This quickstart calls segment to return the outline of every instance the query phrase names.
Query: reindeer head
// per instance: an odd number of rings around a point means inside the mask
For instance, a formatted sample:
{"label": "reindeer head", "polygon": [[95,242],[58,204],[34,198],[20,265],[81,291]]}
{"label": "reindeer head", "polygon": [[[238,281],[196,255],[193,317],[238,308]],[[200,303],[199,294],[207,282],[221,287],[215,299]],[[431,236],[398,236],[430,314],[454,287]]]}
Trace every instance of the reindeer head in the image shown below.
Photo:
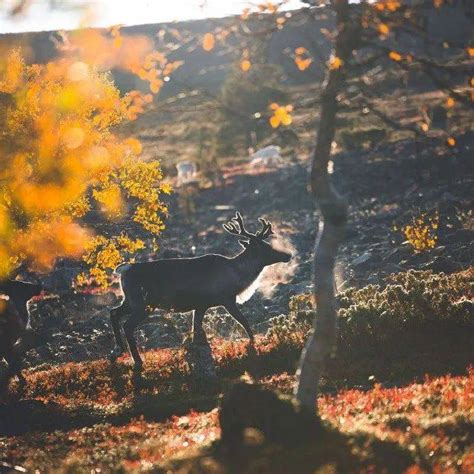
{"label": "reindeer head", "polygon": [[274,249],[265,239],[273,234],[271,223],[262,218],[258,218],[262,225],[262,229],[255,234],[250,233],[245,229],[242,216],[238,211],[235,216],[227,224],[223,224],[224,229],[229,233],[240,237],[239,242],[242,247],[257,257],[262,259],[264,265],[269,265],[281,262],[289,262],[292,257],[290,253]]}

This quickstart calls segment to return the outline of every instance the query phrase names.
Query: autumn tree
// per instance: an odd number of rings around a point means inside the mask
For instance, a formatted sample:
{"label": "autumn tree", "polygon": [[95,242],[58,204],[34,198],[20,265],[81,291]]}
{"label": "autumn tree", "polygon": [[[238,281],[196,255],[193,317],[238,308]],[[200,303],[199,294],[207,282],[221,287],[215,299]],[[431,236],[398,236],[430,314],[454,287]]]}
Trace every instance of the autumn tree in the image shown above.
{"label": "autumn tree", "polygon": [[[164,182],[159,162],[141,160],[141,144],[134,138],[128,138],[116,132],[117,126],[127,120],[133,120],[144,110],[161,88],[164,77],[172,73],[181,63],[167,61],[165,54],[157,52],[149,39],[141,37],[122,37],[119,28],[115,27],[106,32],[95,30],[81,30],[71,35],[61,34],[57,58],[43,65],[27,65],[20,50],[13,50],[0,63],[0,162],[0,279],[9,276],[22,264],[36,271],[50,270],[58,257],[82,258],[91,270],[79,277],[78,282],[84,284],[91,276],[98,284],[107,285],[107,273],[125,258],[133,256],[146,245],[143,237],[148,235],[150,244],[156,247],[156,239],[163,229],[167,208],[160,197],[171,192],[170,185]],[[127,69],[149,83],[150,93],[133,91],[121,96],[107,71],[113,67]],[[101,214],[105,225],[95,232],[88,224],[89,215]],[[120,229],[114,224],[126,217],[132,223]]]}

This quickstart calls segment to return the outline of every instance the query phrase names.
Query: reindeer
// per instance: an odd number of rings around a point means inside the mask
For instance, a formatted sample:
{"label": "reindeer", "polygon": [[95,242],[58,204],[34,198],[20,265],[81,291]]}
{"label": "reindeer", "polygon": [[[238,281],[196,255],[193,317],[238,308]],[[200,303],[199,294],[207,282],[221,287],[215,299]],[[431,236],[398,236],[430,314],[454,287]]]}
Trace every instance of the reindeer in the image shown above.
{"label": "reindeer", "polygon": [[241,213],[236,213],[229,223],[222,225],[228,233],[239,236],[239,242],[244,250],[234,257],[212,254],[191,258],[174,258],[120,265],[116,270],[119,275],[124,298],[121,305],[110,310],[110,317],[116,344],[110,355],[110,359],[113,363],[125,350],[121,332],[120,321],[123,317],[128,316],[123,326],[124,332],[136,370],[142,370],[142,361],[134,337],[134,330],[147,317],[147,307],[170,309],[183,312],[193,311],[193,341],[206,341],[206,336],[202,327],[204,315],[209,308],[223,306],[244,329],[249,337],[249,342],[253,347],[254,337],[247,319],[237,307],[237,296],[249,288],[266,266],[281,262],[289,262],[292,254],[274,249],[265,239],[273,234],[271,224],[260,217],[262,229],[254,235],[245,229]]}
{"label": "reindeer", "polygon": [[32,297],[41,294],[42,288],[40,285],[17,280],[7,280],[0,283],[0,294],[6,295],[0,298],[0,361],[2,357],[7,361],[8,367],[7,378],[16,374],[21,383],[25,382],[21,372],[21,359],[23,355],[33,344],[34,336],[30,324],[30,320],[28,308],[28,302]]}

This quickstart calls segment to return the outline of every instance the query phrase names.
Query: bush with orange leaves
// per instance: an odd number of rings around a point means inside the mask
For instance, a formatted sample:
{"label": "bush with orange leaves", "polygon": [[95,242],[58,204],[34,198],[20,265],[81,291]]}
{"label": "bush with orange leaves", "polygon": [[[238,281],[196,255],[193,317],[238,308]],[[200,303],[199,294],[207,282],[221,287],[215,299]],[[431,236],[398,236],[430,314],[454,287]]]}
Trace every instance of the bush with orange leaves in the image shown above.
{"label": "bush with orange leaves", "polygon": [[84,257],[99,284],[107,284],[106,271],[119,263],[126,254],[131,254],[144,247],[144,242],[128,234],[96,236],[83,224],[84,218],[90,211],[97,210],[108,220],[118,220],[127,215],[139,227],[156,237],[164,227],[163,218],[168,210],[159,197],[172,190],[163,181],[163,176],[158,162],[140,161],[141,145],[136,139],[116,136],[112,129],[130,116],[130,109],[135,116],[137,93],[122,97],[107,73],[99,72],[99,68],[71,57],[63,57],[44,65],[27,66],[19,50],[14,50],[0,64],[0,202],[0,278],[6,277],[19,263],[26,263],[34,270],[48,270],[59,256]]}

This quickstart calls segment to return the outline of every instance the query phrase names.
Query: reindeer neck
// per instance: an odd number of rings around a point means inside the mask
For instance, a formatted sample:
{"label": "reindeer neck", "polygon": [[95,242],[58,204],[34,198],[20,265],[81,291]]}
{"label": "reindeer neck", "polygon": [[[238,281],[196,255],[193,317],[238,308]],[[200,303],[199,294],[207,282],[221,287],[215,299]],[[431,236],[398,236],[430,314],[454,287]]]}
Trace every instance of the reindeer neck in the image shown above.
{"label": "reindeer neck", "polygon": [[259,275],[262,271],[265,265],[264,264],[259,257],[248,250],[244,250],[234,258],[236,269],[239,274],[241,282],[246,286],[249,286]]}

